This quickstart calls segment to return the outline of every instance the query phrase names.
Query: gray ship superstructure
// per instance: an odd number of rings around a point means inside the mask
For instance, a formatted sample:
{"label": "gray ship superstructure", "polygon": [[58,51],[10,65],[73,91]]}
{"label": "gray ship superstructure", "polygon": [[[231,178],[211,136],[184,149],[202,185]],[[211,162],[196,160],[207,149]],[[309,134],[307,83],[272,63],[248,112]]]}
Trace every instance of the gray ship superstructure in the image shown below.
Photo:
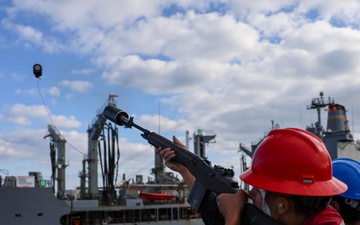
{"label": "gray ship superstructure", "polygon": [[[328,101],[325,101],[323,92],[320,92],[319,97],[313,98],[310,105],[306,107],[309,110],[317,110],[317,122],[303,128],[322,139],[330,155],[332,160],[345,157],[354,159],[360,161],[360,140],[355,141],[349,127],[349,122],[347,116],[347,111],[344,105],[336,103],[334,99],[328,98]],[[244,156],[246,155],[251,158],[257,147],[267,135],[268,131],[260,140],[251,144],[251,148],[246,147],[244,144],[240,143],[238,152],[244,152],[243,163],[246,160]],[[326,130],[322,124],[321,111],[323,109],[327,111],[327,123]],[[272,126],[270,130],[279,128],[280,126],[272,121]],[[243,165],[243,170],[247,170],[245,162]]]}
{"label": "gray ship superstructure", "polygon": [[[359,141],[355,141],[349,127],[349,123],[346,112],[347,112],[345,106],[335,103],[334,99],[329,98],[327,102],[323,99],[323,92],[320,92],[320,96],[312,99],[310,106],[306,108],[310,110],[313,109],[317,110],[318,120],[315,122],[316,123],[306,127],[306,130],[311,132],[315,134],[323,140],[330,155],[332,160],[345,157],[354,159],[360,161],[360,148]],[[328,114],[327,117],[327,126],[325,130],[321,123],[321,114],[320,109],[326,108]]]}

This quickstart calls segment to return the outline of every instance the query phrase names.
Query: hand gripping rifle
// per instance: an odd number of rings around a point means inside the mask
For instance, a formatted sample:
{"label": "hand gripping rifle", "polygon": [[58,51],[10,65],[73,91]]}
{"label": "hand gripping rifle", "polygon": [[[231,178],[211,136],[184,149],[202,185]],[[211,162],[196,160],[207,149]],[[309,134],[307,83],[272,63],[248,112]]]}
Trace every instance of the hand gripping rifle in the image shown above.
{"label": "hand gripping rifle", "polygon": [[[174,160],[180,163],[186,167],[196,179],[189,195],[188,201],[194,210],[201,212],[205,207],[207,198],[212,191],[217,195],[223,193],[236,193],[237,189],[239,188],[238,183],[232,180],[234,173],[231,169],[226,169],[220,166],[216,166],[212,167],[197,155],[193,154],[193,153],[158,134],[150,131],[138,125],[133,122],[133,117],[131,117],[124,111],[114,106],[110,105],[105,107],[103,114],[106,118],[119,125],[128,128],[134,127],[144,133],[140,135],[156,148],[170,148],[175,151],[175,156]],[[261,224],[276,224],[278,223],[251,204],[247,203],[244,208],[241,219],[241,225],[245,225],[250,224],[254,225]]]}

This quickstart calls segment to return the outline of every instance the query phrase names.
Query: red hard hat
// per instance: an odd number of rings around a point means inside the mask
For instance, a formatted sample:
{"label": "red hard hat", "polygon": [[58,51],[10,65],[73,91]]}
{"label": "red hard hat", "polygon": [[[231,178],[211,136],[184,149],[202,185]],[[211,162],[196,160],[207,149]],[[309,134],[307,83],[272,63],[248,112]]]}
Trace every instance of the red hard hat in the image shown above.
{"label": "red hard hat", "polygon": [[304,130],[296,128],[273,129],[264,140],[260,144],[257,148],[253,156],[251,168],[240,175],[240,179],[249,184],[255,187],[270,191],[287,194],[307,196],[332,196],[340,194],[346,191],[348,187],[344,183],[332,176],[332,164],[330,156],[323,142],[316,135]]}

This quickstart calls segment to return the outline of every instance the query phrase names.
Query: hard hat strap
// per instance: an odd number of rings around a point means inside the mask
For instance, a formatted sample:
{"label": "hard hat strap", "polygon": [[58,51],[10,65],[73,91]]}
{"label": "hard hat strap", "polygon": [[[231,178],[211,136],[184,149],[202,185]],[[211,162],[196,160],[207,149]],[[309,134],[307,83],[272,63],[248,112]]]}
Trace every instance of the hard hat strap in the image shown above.
{"label": "hard hat strap", "polygon": [[262,196],[262,211],[266,214],[270,216],[272,216],[271,213],[269,206],[266,201],[265,199],[266,197],[266,192],[267,194],[266,190],[265,190],[258,188],[258,189]]}

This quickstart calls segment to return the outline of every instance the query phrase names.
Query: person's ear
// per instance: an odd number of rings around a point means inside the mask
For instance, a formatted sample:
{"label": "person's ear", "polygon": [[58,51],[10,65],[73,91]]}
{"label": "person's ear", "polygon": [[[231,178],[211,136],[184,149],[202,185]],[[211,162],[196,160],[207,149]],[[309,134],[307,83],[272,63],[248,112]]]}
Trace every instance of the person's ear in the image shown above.
{"label": "person's ear", "polygon": [[277,197],[276,204],[277,208],[277,212],[280,214],[282,214],[289,210],[289,205],[290,205],[288,200],[286,198],[282,197],[278,198]]}
{"label": "person's ear", "polygon": [[330,204],[338,213],[340,209],[339,203],[338,205],[338,202],[335,201],[331,201]]}

